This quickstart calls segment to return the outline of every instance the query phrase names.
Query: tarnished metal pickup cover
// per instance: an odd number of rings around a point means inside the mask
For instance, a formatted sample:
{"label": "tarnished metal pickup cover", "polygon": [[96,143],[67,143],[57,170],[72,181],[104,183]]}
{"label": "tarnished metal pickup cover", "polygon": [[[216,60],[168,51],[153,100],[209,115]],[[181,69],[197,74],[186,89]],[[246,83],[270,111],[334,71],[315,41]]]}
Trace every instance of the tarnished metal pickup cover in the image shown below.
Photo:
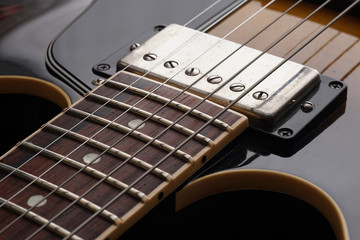
{"label": "tarnished metal pickup cover", "polygon": [[[204,97],[221,86],[223,87],[210,98],[221,104],[227,104],[233,101],[247,89],[273,69],[273,68],[284,59],[266,53],[245,69],[236,75],[242,68],[259,56],[262,52],[239,44],[191,29],[174,24],[167,27],[137,48],[118,63],[118,68],[123,68],[127,66],[127,70],[138,72],[183,88],[191,85],[190,90]],[[320,82],[319,73],[315,70],[293,62],[288,61],[256,86],[235,104],[234,108],[247,115],[251,122],[262,125],[274,124],[296,103],[312,90]]]}

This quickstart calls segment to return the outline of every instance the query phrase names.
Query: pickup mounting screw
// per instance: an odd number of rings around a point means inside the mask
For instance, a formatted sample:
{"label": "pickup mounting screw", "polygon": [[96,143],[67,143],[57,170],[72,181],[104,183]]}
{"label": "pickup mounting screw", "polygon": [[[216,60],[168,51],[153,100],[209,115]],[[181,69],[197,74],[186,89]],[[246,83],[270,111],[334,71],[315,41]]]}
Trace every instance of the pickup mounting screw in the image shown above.
{"label": "pickup mounting screw", "polygon": [[230,90],[235,92],[239,92],[244,90],[245,88],[244,84],[239,83],[235,83],[231,85],[230,86]]}
{"label": "pickup mounting screw", "polygon": [[102,64],[98,64],[96,67],[97,70],[100,71],[106,71],[110,69],[111,68],[109,64],[101,63]]}
{"label": "pickup mounting screw", "polygon": [[258,91],[253,94],[253,98],[257,99],[258,100],[266,100],[264,99],[268,98],[268,94],[266,92],[262,91]]}
{"label": "pickup mounting screw", "polygon": [[329,87],[332,89],[341,89],[343,86],[344,85],[340,82],[336,81],[333,81],[329,83]]}
{"label": "pickup mounting screw", "polygon": [[221,77],[217,75],[211,75],[213,76],[209,76],[207,79],[208,82],[212,84],[217,84],[221,82],[222,81],[222,77]]}
{"label": "pickup mounting screw", "polygon": [[149,54],[145,54],[143,57],[144,60],[147,61],[152,61],[156,59],[157,57],[157,55],[152,53],[147,53]]}
{"label": "pickup mounting screw", "polygon": [[303,112],[308,113],[312,111],[315,107],[314,104],[309,101],[305,101],[305,102],[301,104],[301,108]]}
{"label": "pickup mounting screw", "polygon": [[140,45],[139,43],[134,43],[130,45],[130,51],[132,51],[141,46]]}
{"label": "pickup mounting screw", "polygon": [[278,130],[278,134],[282,137],[289,137],[293,135],[293,131],[289,128],[282,128]]}
{"label": "pickup mounting screw", "polygon": [[200,72],[201,71],[197,68],[188,68],[185,72],[186,75],[191,76],[195,76],[199,74]]}
{"label": "pickup mounting screw", "polygon": [[164,66],[167,68],[174,68],[178,66],[178,62],[171,60],[166,62],[165,61]]}

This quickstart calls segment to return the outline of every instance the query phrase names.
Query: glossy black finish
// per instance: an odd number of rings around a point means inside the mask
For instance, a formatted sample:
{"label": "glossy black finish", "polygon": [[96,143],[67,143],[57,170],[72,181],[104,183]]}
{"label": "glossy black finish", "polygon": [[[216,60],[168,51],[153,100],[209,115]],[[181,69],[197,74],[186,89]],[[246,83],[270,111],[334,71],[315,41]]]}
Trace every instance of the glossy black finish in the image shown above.
{"label": "glossy black finish", "polygon": [[[259,149],[261,146],[262,151],[267,151],[282,156],[291,156],[295,153],[319,134],[323,128],[331,124],[334,117],[338,118],[344,111],[347,95],[347,87],[345,83],[320,75],[321,80],[319,85],[300,102],[294,104],[293,108],[277,124],[269,128],[263,127],[261,128],[257,127],[253,127],[251,143]],[[312,104],[313,108],[309,110],[304,110],[303,105],[304,103]]]}
{"label": "glossy black finish", "polygon": [[[360,206],[360,184],[359,171],[360,167],[359,156],[359,143],[360,129],[358,125],[360,121],[360,101],[358,91],[360,89],[359,81],[347,82],[349,88],[348,97],[345,114],[338,119],[314,139],[291,157],[282,157],[272,154],[265,156],[261,154],[255,160],[244,166],[244,168],[269,169],[297,175],[317,185],[328,193],[337,203],[340,207],[344,215],[348,225],[350,234],[350,239],[358,239],[360,235],[359,222],[360,224],[360,212],[358,206]],[[255,153],[249,150],[245,155],[250,156]]]}
{"label": "glossy black finish", "polygon": [[173,210],[173,199],[167,199],[120,238],[118,239],[139,239],[143,237],[148,237],[156,239],[248,239],[254,240],[273,239],[317,240],[322,239],[331,240],[335,240],[336,238],[329,224],[323,216],[311,206],[299,200],[283,194],[261,191],[233,191],[212,196],[195,203],[176,213]]}
{"label": "glossy black finish", "polygon": [[72,88],[61,80],[50,73],[47,68],[45,62],[46,51],[52,39],[87,7],[91,0],[76,0],[78,1],[66,0],[57,1],[49,0],[33,0],[29,1],[19,0],[7,0],[0,3],[2,5],[18,6],[19,11],[5,18],[0,21],[0,75],[21,75],[35,77],[51,82],[60,87],[68,94],[73,101],[77,100],[81,96]]}
{"label": "glossy black finish", "polygon": [[[52,39],[68,24],[85,9],[91,0],[76,0],[78,1],[66,0],[57,1],[51,0],[3,0],[0,4],[1,9],[0,14],[0,75],[21,75],[39,78],[55,84],[64,90],[73,101],[77,100],[80,96],[77,92],[58,78],[49,73],[45,63],[45,57],[47,48]],[[0,128],[1,133],[0,142],[0,156],[11,148],[17,143],[29,135],[62,110],[54,104],[46,100],[31,96],[25,95],[14,95],[0,95],[0,102],[1,113]]]}
{"label": "glossy black finish", "polygon": [[[359,222],[360,224],[360,211],[358,207],[360,204],[360,175],[359,146],[360,129],[358,125],[360,121],[360,98],[358,92],[360,88],[360,81],[347,82],[348,88],[348,92],[346,106],[341,107],[328,119],[330,122],[324,122],[324,126],[320,128],[321,132],[314,131],[311,141],[304,139],[306,144],[290,155],[287,154],[288,150],[286,146],[283,146],[283,153],[279,152],[276,153],[269,151],[271,148],[264,149],[260,143],[254,139],[253,130],[249,129],[223,150],[210,164],[208,168],[203,170],[196,178],[219,171],[231,169],[268,169],[291,174],[305,179],[318,186],[330,195],[339,206],[344,215],[349,229],[350,239],[357,239],[360,235]],[[356,71],[351,74],[359,74]],[[294,186],[295,189],[300,186]]]}

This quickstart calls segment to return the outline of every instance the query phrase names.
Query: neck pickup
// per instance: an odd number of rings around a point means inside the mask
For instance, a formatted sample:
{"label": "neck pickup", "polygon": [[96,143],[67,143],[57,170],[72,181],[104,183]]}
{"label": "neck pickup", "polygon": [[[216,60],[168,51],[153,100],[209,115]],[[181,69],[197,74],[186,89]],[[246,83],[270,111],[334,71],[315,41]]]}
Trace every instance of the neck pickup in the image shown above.
{"label": "neck pickup", "polygon": [[188,28],[173,24],[168,26],[141,46],[135,49],[118,63],[118,68],[137,72],[158,80],[166,82],[184,89],[188,89],[193,92],[223,105],[233,104],[232,108],[248,116],[251,124],[257,126],[264,126],[275,125],[291,108],[320,83],[319,73],[313,69],[245,46]]}

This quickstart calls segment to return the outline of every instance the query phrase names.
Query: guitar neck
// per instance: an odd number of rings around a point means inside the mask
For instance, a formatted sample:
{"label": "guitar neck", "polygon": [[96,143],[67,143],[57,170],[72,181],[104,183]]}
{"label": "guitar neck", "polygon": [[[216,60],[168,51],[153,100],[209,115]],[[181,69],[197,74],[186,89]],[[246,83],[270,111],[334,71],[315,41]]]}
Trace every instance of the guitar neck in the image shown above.
{"label": "guitar neck", "polygon": [[[5,238],[31,236],[52,237],[56,236],[88,239],[101,236],[101,238],[117,236],[122,233],[166,196],[176,188],[217,152],[248,126],[246,117],[230,110],[226,111],[210,124],[205,124],[221,111],[223,107],[208,101],[201,102],[201,98],[168,86],[162,86],[158,83],[129,73],[121,72],[100,86],[18,145],[1,160],[0,167],[2,180],[0,184],[3,193],[0,202],[6,208],[1,208],[0,221],[1,229],[5,229],[0,236]],[[189,110],[193,110],[190,114],[180,117]]]}

